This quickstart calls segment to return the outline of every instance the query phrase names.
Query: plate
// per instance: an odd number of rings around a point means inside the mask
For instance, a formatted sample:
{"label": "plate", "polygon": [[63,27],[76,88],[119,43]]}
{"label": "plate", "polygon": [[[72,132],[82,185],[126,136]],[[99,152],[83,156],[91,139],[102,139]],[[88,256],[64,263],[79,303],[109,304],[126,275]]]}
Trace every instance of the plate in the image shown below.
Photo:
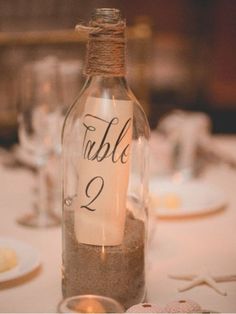
{"label": "plate", "polygon": [[21,277],[31,272],[36,269],[40,265],[40,261],[39,252],[34,248],[26,243],[19,241],[15,239],[0,237],[0,247],[13,249],[16,253],[18,260],[18,264],[13,268],[7,271],[3,272],[0,273],[0,282],[3,282]]}
{"label": "plate", "polygon": [[207,214],[223,209],[227,204],[226,197],[222,190],[208,184],[199,180],[192,181],[180,183],[176,183],[169,181],[161,181],[156,179],[150,182],[150,188],[151,208],[158,217],[168,218],[175,217],[183,217]]}

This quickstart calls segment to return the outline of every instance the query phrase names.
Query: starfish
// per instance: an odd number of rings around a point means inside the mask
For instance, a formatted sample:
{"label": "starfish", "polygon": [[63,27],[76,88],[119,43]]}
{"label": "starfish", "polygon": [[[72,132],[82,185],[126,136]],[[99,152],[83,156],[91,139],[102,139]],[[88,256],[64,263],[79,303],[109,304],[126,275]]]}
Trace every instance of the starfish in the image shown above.
{"label": "starfish", "polygon": [[192,282],[186,284],[178,289],[179,292],[182,292],[188,290],[201,284],[206,284],[216,291],[218,293],[221,295],[226,296],[227,292],[222,290],[218,288],[217,283],[218,282],[223,282],[236,281],[236,275],[216,276],[211,276],[206,268],[203,268],[199,275],[195,275],[197,274],[179,275],[169,275],[170,278],[180,280],[187,280]]}

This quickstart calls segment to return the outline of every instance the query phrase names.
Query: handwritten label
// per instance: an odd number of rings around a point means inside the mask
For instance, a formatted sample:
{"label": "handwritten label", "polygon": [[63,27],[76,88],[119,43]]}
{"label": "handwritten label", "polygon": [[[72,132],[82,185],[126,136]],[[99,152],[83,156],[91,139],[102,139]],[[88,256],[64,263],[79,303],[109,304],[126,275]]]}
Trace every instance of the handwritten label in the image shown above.
{"label": "handwritten label", "polygon": [[85,109],[80,124],[80,136],[79,149],[81,153],[78,167],[79,171],[78,196],[78,204],[75,213],[75,231],[77,239],[80,243],[84,243],[94,245],[118,245],[122,243],[124,232],[126,209],[126,200],[129,176],[129,166],[132,136],[132,115],[133,107],[131,101],[97,98],[89,97],[85,105]]}

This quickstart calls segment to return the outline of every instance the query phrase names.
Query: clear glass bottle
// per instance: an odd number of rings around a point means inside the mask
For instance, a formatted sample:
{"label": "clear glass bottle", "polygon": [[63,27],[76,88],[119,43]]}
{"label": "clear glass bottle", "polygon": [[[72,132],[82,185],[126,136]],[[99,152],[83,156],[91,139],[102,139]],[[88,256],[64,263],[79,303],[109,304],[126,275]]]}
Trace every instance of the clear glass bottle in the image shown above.
{"label": "clear glass bottle", "polygon": [[[141,107],[129,88],[124,75],[124,55],[125,45],[124,36],[125,24],[120,17],[120,11],[115,9],[97,9],[90,24],[89,42],[98,39],[96,48],[93,42],[88,44],[86,72],[88,76],[84,86],[78,98],[71,107],[65,120],[63,132],[63,271],[62,288],[64,297],[85,294],[93,294],[106,296],[116,299],[126,308],[143,301],[145,294],[145,260],[148,190],[148,148],[149,128],[146,117]],[[94,55],[98,58],[99,62],[92,63]],[[113,33],[117,26],[120,30]]]}

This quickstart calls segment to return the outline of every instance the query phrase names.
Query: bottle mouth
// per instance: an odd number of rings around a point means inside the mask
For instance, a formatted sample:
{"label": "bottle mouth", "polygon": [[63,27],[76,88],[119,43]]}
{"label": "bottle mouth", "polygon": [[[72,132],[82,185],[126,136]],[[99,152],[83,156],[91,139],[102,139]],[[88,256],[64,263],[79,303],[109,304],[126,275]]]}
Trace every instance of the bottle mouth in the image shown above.
{"label": "bottle mouth", "polygon": [[95,21],[99,23],[109,23],[113,24],[118,23],[121,19],[121,13],[119,9],[113,8],[97,8],[92,15],[92,21]]}

